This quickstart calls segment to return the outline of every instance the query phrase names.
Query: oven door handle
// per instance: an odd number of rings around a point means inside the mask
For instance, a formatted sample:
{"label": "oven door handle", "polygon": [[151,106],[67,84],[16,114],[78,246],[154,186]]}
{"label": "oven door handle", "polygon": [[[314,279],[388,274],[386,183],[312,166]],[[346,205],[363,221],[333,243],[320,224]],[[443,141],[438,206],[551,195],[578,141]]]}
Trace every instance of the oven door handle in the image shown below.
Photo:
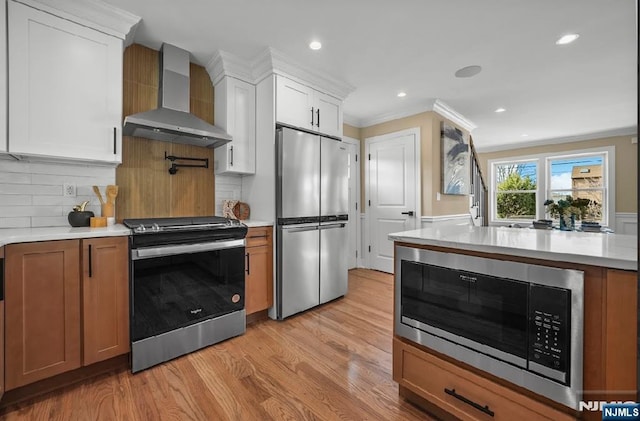
{"label": "oven door handle", "polygon": [[131,260],[137,260],[162,257],[181,254],[202,252],[219,250],[245,246],[245,239],[239,239],[237,240],[219,241],[215,242],[175,245],[156,247],[150,247],[134,249],[131,250]]}

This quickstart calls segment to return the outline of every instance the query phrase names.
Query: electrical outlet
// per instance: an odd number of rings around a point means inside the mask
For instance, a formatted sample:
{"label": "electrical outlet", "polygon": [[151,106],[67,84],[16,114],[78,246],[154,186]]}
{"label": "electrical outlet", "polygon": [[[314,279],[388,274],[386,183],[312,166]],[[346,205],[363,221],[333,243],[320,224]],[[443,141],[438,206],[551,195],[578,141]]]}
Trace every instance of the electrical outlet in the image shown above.
{"label": "electrical outlet", "polygon": [[436,200],[439,201],[441,200],[441,194],[442,193],[438,192],[436,194]]}
{"label": "electrical outlet", "polygon": [[63,196],[68,197],[75,197],[76,195],[76,185],[72,183],[64,183],[63,186]]}

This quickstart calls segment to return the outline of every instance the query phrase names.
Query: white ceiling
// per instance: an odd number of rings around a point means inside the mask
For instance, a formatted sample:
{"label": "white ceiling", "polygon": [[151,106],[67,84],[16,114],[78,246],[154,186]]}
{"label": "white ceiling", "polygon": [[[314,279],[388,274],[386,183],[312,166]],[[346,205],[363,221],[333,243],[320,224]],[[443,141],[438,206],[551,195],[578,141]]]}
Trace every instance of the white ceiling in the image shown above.
{"label": "white ceiling", "polygon": [[[477,149],[484,150],[554,139],[637,133],[637,41],[636,0],[327,0],[186,0],[105,0],[111,4],[143,18],[133,41],[158,50],[163,41],[190,51],[195,62],[205,66],[216,50],[223,50],[251,61],[269,46],[296,60],[357,87],[344,103],[345,121],[358,126],[367,126],[383,117],[408,115],[425,110],[437,98],[478,126],[472,133]],[[483,69],[479,75],[464,80],[454,77],[455,70],[468,65],[480,65]],[[554,43],[561,35],[573,32],[581,37],[571,45],[558,46]],[[321,40],[323,49],[311,51],[307,46],[312,39]],[[405,99],[395,96],[400,91],[407,91]],[[493,111],[502,106],[508,111],[498,114]]]}

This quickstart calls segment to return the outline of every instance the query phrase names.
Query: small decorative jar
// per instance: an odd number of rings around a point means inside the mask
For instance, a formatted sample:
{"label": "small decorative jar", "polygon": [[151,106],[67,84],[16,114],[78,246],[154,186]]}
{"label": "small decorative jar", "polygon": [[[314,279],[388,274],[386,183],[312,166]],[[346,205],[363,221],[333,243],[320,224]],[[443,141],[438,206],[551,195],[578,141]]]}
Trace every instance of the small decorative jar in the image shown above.
{"label": "small decorative jar", "polygon": [[90,227],[90,218],[94,216],[94,213],[91,211],[73,211],[68,214],[68,220],[69,224],[73,227]]}

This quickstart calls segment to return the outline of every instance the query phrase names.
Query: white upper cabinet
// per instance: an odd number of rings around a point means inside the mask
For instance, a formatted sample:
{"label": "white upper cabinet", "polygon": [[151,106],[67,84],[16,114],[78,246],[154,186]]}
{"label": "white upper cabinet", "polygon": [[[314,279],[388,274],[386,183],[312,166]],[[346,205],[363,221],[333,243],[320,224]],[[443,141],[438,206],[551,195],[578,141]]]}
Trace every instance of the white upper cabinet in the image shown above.
{"label": "white upper cabinet", "polygon": [[9,121],[8,152],[17,155],[40,156],[88,161],[97,161],[117,164],[121,162],[122,92],[122,40],[110,35],[13,1],[9,1],[8,16],[8,37]]}
{"label": "white upper cabinet", "polygon": [[332,136],[342,137],[342,101],[336,98],[282,76],[278,75],[276,83],[276,120],[282,123]]}
{"label": "white upper cabinet", "polygon": [[316,130],[324,134],[333,136],[342,137],[343,131],[343,122],[342,101],[332,96],[316,91],[314,91],[315,100],[314,102],[316,110]]}
{"label": "white upper cabinet", "polygon": [[233,137],[232,141],[216,149],[214,153],[215,166],[215,172],[219,174],[225,173],[248,174],[255,174],[256,152],[256,93],[255,86],[251,84],[232,77],[223,77],[215,86],[215,101],[214,114],[215,124],[226,130]]}

